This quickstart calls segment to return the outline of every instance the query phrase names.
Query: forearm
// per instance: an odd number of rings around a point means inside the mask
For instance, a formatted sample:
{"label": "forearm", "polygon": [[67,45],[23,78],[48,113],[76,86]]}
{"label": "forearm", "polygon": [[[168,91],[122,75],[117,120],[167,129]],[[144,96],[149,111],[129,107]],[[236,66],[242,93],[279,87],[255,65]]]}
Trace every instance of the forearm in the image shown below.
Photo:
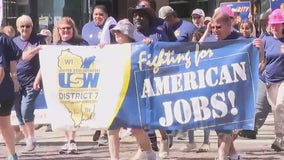
{"label": "forearm", "polygon": [[17,71],[16,67],[17,65],[17,61],[10,61],[10,75],[13,80],[16,79],[17,79]]}
{"label": "forearm", "polygon": [[2,67],[0,67],[0,86],[3,80],[5,75],[4,68]]}
{"label": "forearm", "polygon": [[204,33],[200,39],[199,42],[204,42],[207,37],[211,34],[211,23],[210,21],[207,25],[206,29]]}
{"label": "forearm", "polygon": [[41,48],[41,46],[37,46],[37,47],[27,50],[22,53],[22,55],[21,59],[24,61],[28,61],[32,59],[35,55],[39,53],[39,51]]}
{"label": "forearm", "polygon": [[41,70],[38,71],[38,72],[35,80],[39,82],[43,79],[42,78]]}

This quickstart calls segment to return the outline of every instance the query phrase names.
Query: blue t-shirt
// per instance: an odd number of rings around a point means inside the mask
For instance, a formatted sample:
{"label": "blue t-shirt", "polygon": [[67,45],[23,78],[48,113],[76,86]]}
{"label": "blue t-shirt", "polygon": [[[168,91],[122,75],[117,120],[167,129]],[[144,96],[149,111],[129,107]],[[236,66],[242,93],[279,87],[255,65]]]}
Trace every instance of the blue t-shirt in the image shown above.
{"label": "blue t-shirt", "polygon": [[192,41],[192,36],[194,32],[197,28],[194,24],[188,21],[182,20],[181,20],[177,23],[178,24],[172,27],[172,28],[174,31],[175,37],[176,37],[178,42],[187,42]]}
{"label": "blue t-shirt", "polygon": [[158,17],[155,17],[153,20],[153,27],[155,27],[159,30],[163,30],[167,37],[168,37],[169,41],[174,42],[178,39],[175,37],[174,30],[170,27],[169,23]]}
{"label": "blue t-shirt", "polygon": [[264,48],[266,61],[265,74],[266,82],[272,83],[276,83],[284,80],[284,37],[277,39],[272,36],[266,36],[263,38],[264,44]]}
{"label": "blue t-shirt", "polygon": [[[87,23],[83,26],[82,31],[82,38],[86,41],[87,41],[89,45],[96,45],[100,44],[101,37],[102,35],[102,28],[101,28],[98,26],[92,21]],[[111,43],[115,43],[115,38],[110,32],[110,41]],[[110,25],[109,27],[109,31],[110,30],[116,25]]]}
{"label": "blue t-shirt", "polygon": [[14,98],[14,85],[12,80],[10,76],[10,61],[18,60],[21,56],[22,52],[17,46],[10,38],[3,34],[0,34],[0,66],[4,68],[5,75],[3,80],[0,86],[0,101],[13,100]]}
{"label": "blue t-shirt", "polygon": [[100,43],[102,28],[101,28],[98,26],[92,21],[87,23],[83,26],[82,31],[82,38],[87,41],[89,45],[98,45]]}
{"label": "blue t-shirt", "polygon": [[150,28],[146,31],[144,33],[138,32],[144,35],[145,37],[140,36],[139,37],[135,37],[136,42],[137,41],[141,41],[146,37],[148,37],[152,39],[154,42],[159,41],[163,41],[168,42],[169,40],[169,39],[164,31],[155,27],[152,27]]}
{"label": "blue t-shirt", "polygon": [[[40,67],[39,62],[39,56],[37,53],[32,59],[28,61],[24,61],[20,59],[17,65],[17,74],[20,85],[24,87],[27,86],[32,86],[36,76],[38,72]],[[41,35],[32,34],[29,40],[22,40],[20,37],[20,36],[14,38],[13,40],[20,49],[24,51],[28,50],[37,46],[41,44],[45,44],[45,37]]]}

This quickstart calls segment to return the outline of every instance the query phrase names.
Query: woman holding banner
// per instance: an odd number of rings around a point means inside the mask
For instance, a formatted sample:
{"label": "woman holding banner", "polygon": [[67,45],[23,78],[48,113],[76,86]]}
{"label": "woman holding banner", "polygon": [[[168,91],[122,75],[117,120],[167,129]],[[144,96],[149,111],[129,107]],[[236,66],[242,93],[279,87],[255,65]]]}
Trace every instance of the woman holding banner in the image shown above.
{"label": "woman holding banner", "polygon": [[[82,31],[82,38],[87,41],[90,45],[109,44],[113,42],[114,42],[114,38],[115,37],[111,36],[110,29],[113,28],[116,23],[116,21],[113,17],[109,16],[107,8],[103,5],[96,5],[93,7],[93,11],[92,15],[93,21],[87,23],[83,26]],[[93,136],[93,141],[95,141],[99,140],[99,143],[107,143],[108,138],[107,137],[107,132],[104,130],[96,130]]]}
{"label": "woman holding banner", "polygon": [[[62,17],[57,23],[54,28],[53,33],[53,40],[54,44],[59,45],[75,45],[84,46],[88,45],[88,42],[87,42],[81,38],[78,34],[78,31],[75,25],[75,23],[73,19],[69,17]],[[70,154],[74,154],[77,153],[77,146],[75,141],[76,133],[75,128],[69,130],[65,130],[65,135],[67,139],[67,143],[62,146],[59,152],[61,154],[66,153]]]}
{"label": "woman holding banner", "polygon": [[272,107],[274,113],[275,129],[276,138],[271,147],[273,149],[278,152],[284,150],[284,132],[283,128],[284,124],[284,67],[283,69],[284,63],[284,17],[283,12],[279,9],[275,9],[269,16],[269,20],[268,22],[271,27],[271,31],[272,35],[270,36],[266,36],[263,38],[264,44],[265,57],[262,62],[264,69],[263,67],[266,82],[267,96],[269,103]]}
{"label": "woman holding banner", "polygon": [[[156,160],[156,155],[153,151],[152,149],[150,140],[144,129],[140,128],[131,128],[132,135],[135,136],[137,142],[140,148],[141,149],[138,150],[142,152],[138,155],[142,155],[139,157],[134,157],[131,159],[135,160],[142,159],[140,158],[151,160]],[[119,21],[117,25],[112,29],[111,28],[111,32],[115,37],[116,42],[120,44],[134,42],[134,34],[135,28],[133,24],[126,19],[124,19]],[[113,124],[109,130],[108,131],[109,147],[110,157],[111,155],[111,160],[119,160],[119,150],[120,146],[119,139],[119,135],[120,127],[116,127],[115,125],[119,126],[123,124],[119,124],[119,120],[116,120],[114,126]]]}

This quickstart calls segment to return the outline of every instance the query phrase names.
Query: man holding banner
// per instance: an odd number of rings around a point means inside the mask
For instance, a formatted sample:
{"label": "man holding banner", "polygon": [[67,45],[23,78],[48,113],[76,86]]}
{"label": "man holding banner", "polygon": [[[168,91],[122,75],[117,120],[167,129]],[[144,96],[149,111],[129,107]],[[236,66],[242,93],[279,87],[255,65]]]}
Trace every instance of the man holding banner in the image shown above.
{"label": "man holding banner", "polygon": [[[215,12],[212,18],[212,22],[207,26],[207,29],[204,35],[205,36],[207,36],[204,41],[216,41],[225,40],[238,39],[242,39],[241,35],[232,29],[233,25],[230,17],[228,13],[227,14],[228,8],[226,7],[220,7],[220,9]],[[220,129],[216,128],[216,132],[218,136],[218,159],[221,160],[226,160],[228,155],[230,160],[239,160],[241,159],[240,155],[238,155],[235,149],[234,144],[235,137],[233,131],[234,130]],[[257,40],[255,43],[256,47],[259,48],[263,45],[261,40]],[[212,35],[210,34],[212,31]]]}

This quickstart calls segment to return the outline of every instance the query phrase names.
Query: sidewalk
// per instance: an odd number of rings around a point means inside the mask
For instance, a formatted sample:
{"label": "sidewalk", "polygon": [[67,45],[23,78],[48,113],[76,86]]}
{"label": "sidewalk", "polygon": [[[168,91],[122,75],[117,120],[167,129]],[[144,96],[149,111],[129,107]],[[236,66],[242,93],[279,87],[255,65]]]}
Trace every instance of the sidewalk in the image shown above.
{"label": "sidewalk", "polygon": [[[58,154],[58,151],[63,144],[65,143],[64,132],[60,131],[46,132],[44,127],[36,131],[37,140],[39,145],[33,153],[29,154],[22,154],[19,152],[23,149],[24,145],[23,141],[19,144],[17,144],[16,148],[21,160],[109,160],[108,146],[99,146],[94,142],[92,142],[92,136],[94,132],[93,130],[79,131],[77,133],[77,144],[80,152],[76,155]],[[269,148],[274,139],[274,130],[272,114],[271,116],[270,114],[265,124],[260,130],[256,140],[251,140],[247,139],[239,138],[235,142],[237,150],[244,160],[279,160],[284,159],[284,152],[276,152]],[[209,152],[201,153],[196,153],[197,149],[190,152],[185,153],[180,151],[180,148],[184,146],[187,141],[175,140],[173,146],[170,150],[170,156],[169,160],[212,160],[216,157],[217,151],[217,139],[216,135],[214,131],[212,131],[210,137],[211,149]],[[121,160],[129,160],[135,154],[137,150],[137,146],[133,137],[126,137],[121,140],[121,155],[120,153]],[[196,137],[195,137],[198,147],[201,145],[203,138],[203,131],[199,130],[195,132]],[[1,144],[0,151],[0,160],[5,159],[5,150],[2,142]]]}

